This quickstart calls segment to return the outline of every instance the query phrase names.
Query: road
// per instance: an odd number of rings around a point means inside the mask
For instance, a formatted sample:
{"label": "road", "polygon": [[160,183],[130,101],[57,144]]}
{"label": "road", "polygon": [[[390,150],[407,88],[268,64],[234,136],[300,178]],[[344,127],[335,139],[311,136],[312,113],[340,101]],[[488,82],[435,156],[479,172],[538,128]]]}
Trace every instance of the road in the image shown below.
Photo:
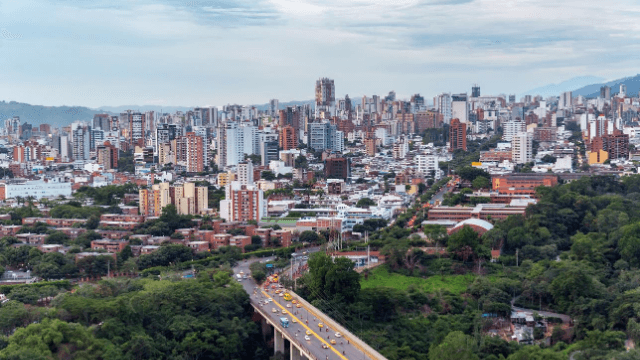
{"label": "road", "polygon": [[[272,321],[279,324],[281,317],[287,317],[290,323],[289,327],[284,329],[292,339],[298,339],[301,346],[318,359],[344,360],[371,359],[344,337],[335,337],[336,330],[324,325],[322,329],[318,327],[319,321],[313,316],[312,312],[320,312],[316,309],[311,309],[312,313],[304,306],[299,308],[275,294],[272,289],[269,293],[258,287],[258,292],[254,294],[254,289],[258,286],[250,276],[240,282],[250,296],[252,304],[266,312]],[[249,266],[254,260],[240,262],[233,270],[235,274],[242,273],[249,275]],[[307,329],[311,333],[309,342],[304,340]],[[271,303],[264,305],[264,300],[272,299]],[[322,344],[328,345],[329,349],[323,349]],[[332,339],[336,341],[335,345],[329,344]],[[293,323],[294,318],[297,322]]]}

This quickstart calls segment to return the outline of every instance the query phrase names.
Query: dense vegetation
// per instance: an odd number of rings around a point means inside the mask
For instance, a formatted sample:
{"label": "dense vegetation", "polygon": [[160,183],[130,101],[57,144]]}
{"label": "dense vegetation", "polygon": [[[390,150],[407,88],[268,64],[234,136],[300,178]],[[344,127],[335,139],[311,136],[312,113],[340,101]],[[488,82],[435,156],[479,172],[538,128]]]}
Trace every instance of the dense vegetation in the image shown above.
{"label": "dense vegetation", "polygon": [[132,280],[105,280],[96,285],[82,285],[75,293],[63,292],[52,301],[53,308],[27,308],[17,301],[12,300],[0,307],[0,329],[6,335],[10,335],[15,327],[19,327],[13,334],[0,340],[0,358],[21,360],[58,359],[118,359],[269,359],[268,353],[257,324],[251,321],[251,311],[248,294],[233,280],[229,271],[211,270],[199,274],[196,279],[155,281],[150,279]]}
{"label": "dense vegetation", "polygon": [[[494,221],[495,228],[480,237],[468,227],[449,237],[441,227],[426,227],[421,238],[417,226],[407,227],[411,219],[423,219],[428,210],[420,206],[431,197],[425,197],[389,226],[372,233],[368,245],[387,256],[387,263],[380,269],[350,276],[349,265],[316,256],[309,263],[311,272],[297,284],[302,294],[390,359],[567,359],[571,354],[573,359],[631,359],[640,356],[636,351],[625,352],[625,340],[640,341],[640,259],[640,175],[619,178],[604,176],[587,177],[551,188],[538,188],[540,201],[527,209],[526,216],[515,216],[503,221]],[[567,331],[558,326],[553,329],[550,345],[523,346],[483,334],[492,322],[481,315],[491,313],[506,317],[510,313],[512,300],[521,307],[546,310],[568,315],[574,320],[572,329]],[[428,255],[421,250],[422,246],[448,247],[449,256]],[[503,253],[498,263],[489,263],[489,250],[502,247]],[[356,242],[351,248],[365,244]]]}

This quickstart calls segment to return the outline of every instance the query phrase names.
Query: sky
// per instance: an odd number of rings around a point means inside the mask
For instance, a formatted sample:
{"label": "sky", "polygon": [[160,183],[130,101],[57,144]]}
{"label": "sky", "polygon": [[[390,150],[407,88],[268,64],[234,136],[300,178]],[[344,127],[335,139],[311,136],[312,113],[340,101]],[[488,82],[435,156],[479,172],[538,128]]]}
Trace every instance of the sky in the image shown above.
{"label": "sky", "polygon": [[481,86],[483,94],[516,93],[579,76],[595,76],[613,79],[637,74],[640,54],[640,2],[621,0],[612,3],[588,0],[177,0],[0,0],[0,100],[16,101],[49,106],[74,105],[90,107],[128,105],[166,105],[181,106],[239,104],[263,104],[274,98],[284,101],[313,99],[315,79],[325,77],[334,78],[337,96],[384,95],[393,90],[403,99],[417,92],[428,98],[442,92],[470,92],[474,82]]}

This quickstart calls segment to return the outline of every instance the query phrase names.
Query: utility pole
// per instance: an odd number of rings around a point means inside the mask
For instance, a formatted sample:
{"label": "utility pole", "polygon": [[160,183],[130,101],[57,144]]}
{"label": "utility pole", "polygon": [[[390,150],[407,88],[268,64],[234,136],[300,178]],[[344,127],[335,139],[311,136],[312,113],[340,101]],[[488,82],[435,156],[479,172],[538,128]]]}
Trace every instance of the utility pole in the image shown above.
{"label": "utility pole", "polygon": [[520,249],[516,249],[516,266],[519,267],[518,260],[518,250]]}
{"label": "utility pole", "polygon": [[108,261],[108,270],[107,277],[109,277],[110,273],[110,261]]}

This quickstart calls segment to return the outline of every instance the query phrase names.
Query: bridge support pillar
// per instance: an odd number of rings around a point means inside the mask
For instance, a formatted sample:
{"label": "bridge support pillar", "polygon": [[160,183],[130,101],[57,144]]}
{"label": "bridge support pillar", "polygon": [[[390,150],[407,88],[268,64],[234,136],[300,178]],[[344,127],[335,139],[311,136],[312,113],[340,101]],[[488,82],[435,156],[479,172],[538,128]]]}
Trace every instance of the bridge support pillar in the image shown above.
{"label": "bridge support pillar", "polygon": [[304,355],[302,353],[299,349],[295,347],[293,343],[290,343],[290,360],[307,360],[307,357]]}
{"label": "bridge support pillar", "polygon": [[285,352],[285,340],[282,333],[276,328],[274,326],[274,354],[278,352],[279,351],[284,354]]}

